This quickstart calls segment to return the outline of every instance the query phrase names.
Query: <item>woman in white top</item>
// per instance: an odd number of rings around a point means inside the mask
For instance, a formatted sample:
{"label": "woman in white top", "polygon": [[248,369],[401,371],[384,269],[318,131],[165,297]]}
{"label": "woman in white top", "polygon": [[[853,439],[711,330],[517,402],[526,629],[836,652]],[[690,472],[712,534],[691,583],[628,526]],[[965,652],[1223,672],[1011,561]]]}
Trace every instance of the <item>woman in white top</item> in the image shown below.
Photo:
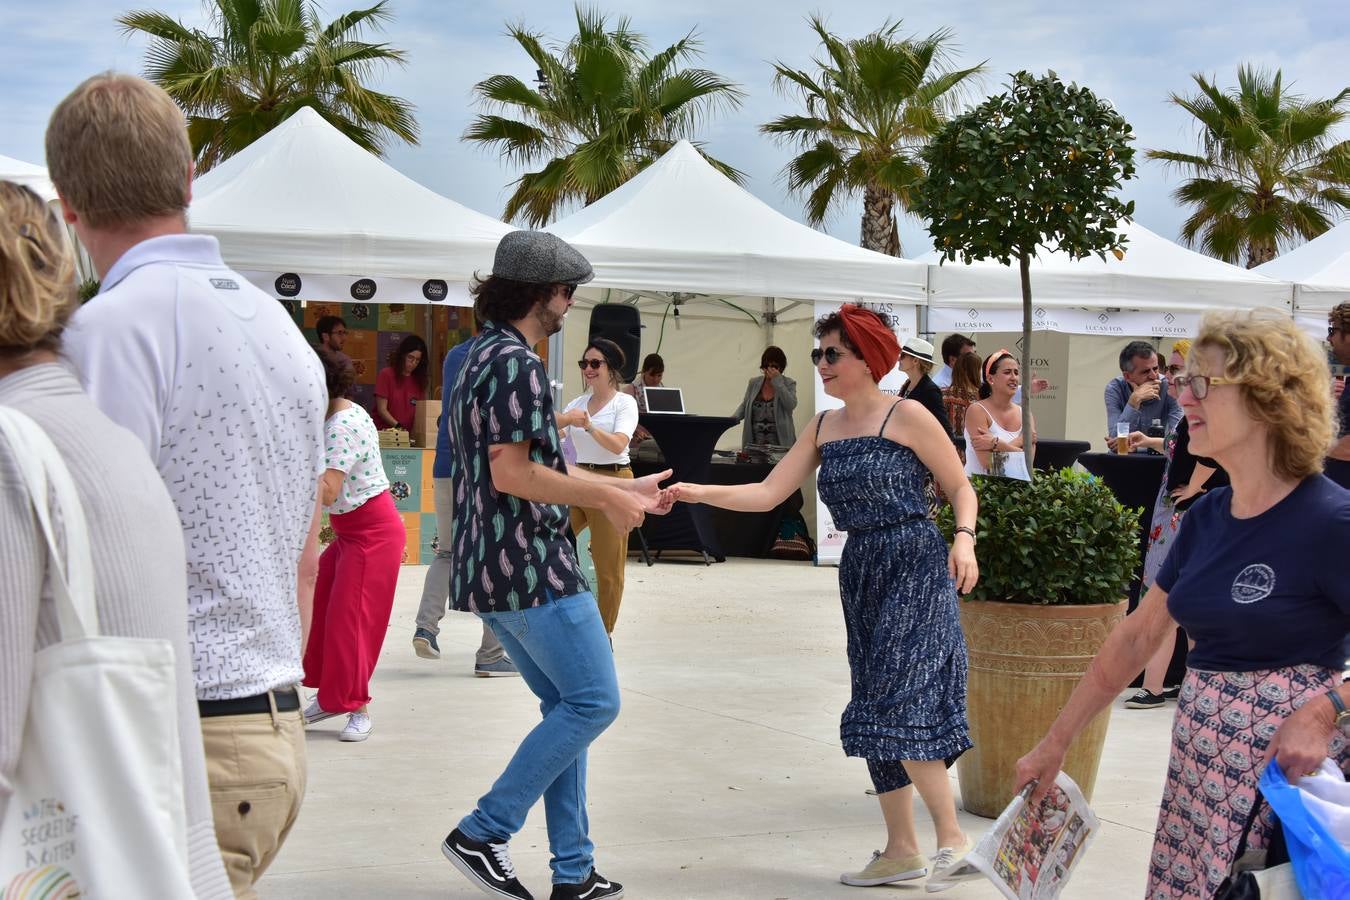
{"label": "woman in white top", "polygon": [[338,739],[345,741],[365,741],[373,727],[367,708],[370,682],[388,626],[407,536],[382,465],[377,428],[366,411],[345,398],[353,377],[353,370],[321,351],[330,399],[325,424],[325,470],[320,483],[321,501],[328,508],[335,539],[320,556],[311,629],[304,657],[305,685],[319,690],[304,712],[306,725],[347,713],[348,720]]}
{"label": "woman in white top", "polygon": [[[633,474],[629,464],[629,444],[637,426],[639,413],[637,400],[620,389],[620,373],[625,361],[623,352],[613,341],[595,337],[587,346],[579,365],[587,392],[570,403],[557,418],[560,429],[564,428],[576,451],[578,466],[598,474],[632,480]],[[591,534],[590,548],[597,579],[597,600],[607,633],[613,633],[622,598],[629,532],[617,530],[599,509],[574,506],[571,511],[571,526],[578,537],[589,526]]]}
{"label": "woman in white top", "polygon": [[[980,390],[981,400],[970,405],[965,415],[966,469],[967,474],[991,475],[1031,481],[1024,454],[1022,411],[1013,400],[1020,384],[1020,366],[1008,350],[999,350],[988,357],[983,368],[983,383]],[[1033,454],[1036,436],[1033,416],[1031,431]]]}

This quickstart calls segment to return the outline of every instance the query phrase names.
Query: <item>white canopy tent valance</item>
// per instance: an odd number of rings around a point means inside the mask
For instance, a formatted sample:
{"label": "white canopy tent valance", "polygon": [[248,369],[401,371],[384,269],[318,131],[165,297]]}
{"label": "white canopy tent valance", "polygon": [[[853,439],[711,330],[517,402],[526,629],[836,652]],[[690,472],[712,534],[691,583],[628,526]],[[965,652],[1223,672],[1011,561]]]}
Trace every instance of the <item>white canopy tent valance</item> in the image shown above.
{"label": "white canopy tent valance", "polygon": [[245,149],[193,182],[194,197],[189,214],[192,231],[217,237],[227,263],[275,296],[312,300],[469,304],[466,285],[476,271],[490,272],[496,244],[512,227],[441,196],[405,176],[347,138],[312,109],[304,108]]}
{"label": "white canopy tent valance", "polygon": [[[1217,308],[1272,307],[1291,310],[1291,285],[1186,249],[1134,222],[1123,226],[1128,239],[1122,261],[1107,253],[1105,261],[1095,255],[1076,261],[1064,254],[1044,251],[1030,264],[1035,328],[1072,333],[1177,336],[1193,333],[1201,311]],[[929,274],[930,323],[934,331],[1021,331],[1021,290],[1018,269],[988,259],[967,266],[960,261],[937,264],[942,257],[934,251],[918,259],[932,265]]]}
{"label": "white canopy tent valance", "polygon": [[1341,303],[1350,302],[1350,221],[1335,226],[1316,238],[1258,267],[1255,271],[1266,276],[1295,283],[1294,295],[1295,315],[1301,324],[1319,337],[1323,334],[1328,312]]}
{"label": "white canopy tent valance", "polygon": [[647,169],[600,200],[547,228],[579,249],[593,264],[597,277],[589,287],[727,297],[923,303],[927,270],[923,265],[866,250],[824,234],[780,214],[713,168],[688,141],[681,141]]}

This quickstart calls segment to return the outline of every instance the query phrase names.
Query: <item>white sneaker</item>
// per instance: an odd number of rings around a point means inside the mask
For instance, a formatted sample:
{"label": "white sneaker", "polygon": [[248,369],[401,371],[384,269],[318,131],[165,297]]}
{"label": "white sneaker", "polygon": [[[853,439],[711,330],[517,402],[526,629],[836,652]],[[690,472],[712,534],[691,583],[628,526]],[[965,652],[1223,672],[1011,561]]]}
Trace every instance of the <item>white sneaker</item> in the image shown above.
{"label": "white sneaker", "polygon": [[330,712],[321,708],[316,695],[305,708],[302,714],[305,725],[309,725],[344,714],[339,712]]}
{"label": "white sneaker", "polygon": [[368,713],[354,712],[349,715],[347,724],[338,736],[340,741],[357,742],[366,740],[370,735],[373,729],[373,723]]}

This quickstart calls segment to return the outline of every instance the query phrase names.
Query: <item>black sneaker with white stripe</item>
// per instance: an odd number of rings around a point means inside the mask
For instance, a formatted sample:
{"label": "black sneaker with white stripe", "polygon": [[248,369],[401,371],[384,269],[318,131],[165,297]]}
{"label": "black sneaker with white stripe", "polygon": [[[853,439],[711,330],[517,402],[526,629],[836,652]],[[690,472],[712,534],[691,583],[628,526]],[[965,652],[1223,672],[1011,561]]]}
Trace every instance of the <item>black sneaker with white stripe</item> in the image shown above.
{"label": "black sneaker with white stripe", "polygon": [[607,880],[593,868],[586,880],[579,884],[560,883],[554,885],[549,900],[600,900],[600,898],[620,898],[625,890],[621,884]]}
{"label": "black sneaker with white stripe", "polygon": [[518,880],[510,857],[507,843],[484,842],[474,841],[457,828],[442,842],[442,852],[453,865],[489,896],[512,898],[516,900],[533,900],[533,896]]}

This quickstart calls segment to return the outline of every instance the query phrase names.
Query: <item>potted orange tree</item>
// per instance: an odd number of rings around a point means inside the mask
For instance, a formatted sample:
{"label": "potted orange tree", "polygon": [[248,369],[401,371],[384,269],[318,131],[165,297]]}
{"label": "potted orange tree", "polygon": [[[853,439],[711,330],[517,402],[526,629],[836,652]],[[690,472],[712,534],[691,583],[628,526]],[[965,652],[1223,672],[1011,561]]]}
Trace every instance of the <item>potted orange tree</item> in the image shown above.
{"label": "potted orange tree", "polygon": [[[982,579],[961,610],[970,656],[969,708],[974,746],[958,763],[965,809],[995,817],[1011,799],[1014,764],[1043,734],[1124,610],[1123,596],[1137,561],[1137,512],[1123,508],[1106,486],[1090,476],[1064,471],[1035,474],[1032,483],[996,478],[975,479],[980,503],[977,549]],[[1022,71],[1013,76],[1008,91],[949,121],[921,152],[927,173],[918,186],[913,211],[924,218],[942,261],[992,259],[1019,266],[1023,313],[1022,372],[1032,371],[1030,259],[1044,252],[1123,257],[1125,237],[1118,229],[1134,210],[1114,194],[1135,172],[1129,122],[1085,87],[1061,82],[1053,72],[1038,77]],[[1108,720],[1104,713],[1071,748],[1065,769],[1090,798]],[[1031,391],[1023,391],[1023,422],[1030,422]],[[1027,470],[1032,471],[1032,443],[1026,442]],[[950,512],[944,519],[950,537]]]}

